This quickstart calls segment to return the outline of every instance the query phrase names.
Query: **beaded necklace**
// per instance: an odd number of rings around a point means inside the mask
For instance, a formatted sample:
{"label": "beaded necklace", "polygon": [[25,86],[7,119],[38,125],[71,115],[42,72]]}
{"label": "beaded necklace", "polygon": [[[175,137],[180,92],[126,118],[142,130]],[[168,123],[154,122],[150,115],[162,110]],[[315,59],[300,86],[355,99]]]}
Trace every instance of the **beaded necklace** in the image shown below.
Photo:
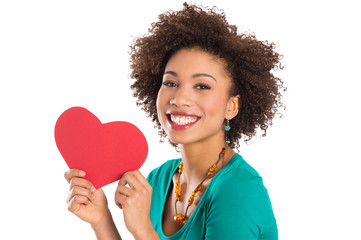
{"label": "beaded necklace", "polygon": [[226,151],[226,147],[223,147],[220,153],[219,152],[219,157],[216,163],[212,165],[207,174],[207,175],[197,186],[192,193],[188,201],[188,205],[185,211],[185,214],[177,213],[177,202],[180,201],[180,196],[181,192],[180,185],[180,177],[183,172],[184,167],[183,165],[183,161],[181,161],[178,170],[179,173],[178,178],[176,182],[175,193],[176,194],[175,199],[175,208],[176,216],[174,217],[174,221],[178,224],[182,225],[186,223],[188,219],[186,216],[189,208],[194,202],[194,198],[201,189],[202,187],[202,183],[208,178],[212,176],[215,171],[220,160],[223,158]]}

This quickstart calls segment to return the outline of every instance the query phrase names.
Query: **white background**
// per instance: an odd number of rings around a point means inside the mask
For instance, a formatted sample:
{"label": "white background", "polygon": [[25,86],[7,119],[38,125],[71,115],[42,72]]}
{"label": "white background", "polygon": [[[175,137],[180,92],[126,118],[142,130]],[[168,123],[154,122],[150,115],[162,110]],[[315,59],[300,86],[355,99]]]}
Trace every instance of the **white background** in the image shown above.
{"label": "white background", "polygon": [[[156,21],[158,14],[168,10],[178,10],[182,8],[182,1],[96,1],[92,0],[32,1],[0,1],[0,159],[1,163],[0,214],[0,239],[96,239],[89,226],[67,211],[65,200],[69,186],[63,177],[67,167],[56,147],[53,135],[54,125],[59,115],[70,106],[83,106],[93,112],[103,122],[120,120],[132,122],[142,130],[148,140],[150,149],[148,159],[140,170],[145,176],[154,168],[166,160],[180,156],[167,144],[159,143],[157,133],[152,124],[135,104],[130,88],[128,50],[133,38],[145,33],[152,22]],[[240,31],[254,31],[259,39],[278,42],[277,51],[284,55],[284,70],[275,73],[284,80],[288,89],[284,98],[286,109],[284,119],[276,119],[266,138],[257,138],[250,144],[241,144],[240,153],[263,177],[271,198],[278,225],[280,239],[361,239],[359,228],[361,224],[360,169],[360,87],[360,45],[361,39],[359,30],[360,14],[355,1],[215,1],[195,1],[208,7],[215,5],[225,10],[228,21],[238,26]],[[123,239],[133,239],[124,227],[121,210],[114,205],[113,196],[116,187],[114,183],[104,188],[115,220]]]}

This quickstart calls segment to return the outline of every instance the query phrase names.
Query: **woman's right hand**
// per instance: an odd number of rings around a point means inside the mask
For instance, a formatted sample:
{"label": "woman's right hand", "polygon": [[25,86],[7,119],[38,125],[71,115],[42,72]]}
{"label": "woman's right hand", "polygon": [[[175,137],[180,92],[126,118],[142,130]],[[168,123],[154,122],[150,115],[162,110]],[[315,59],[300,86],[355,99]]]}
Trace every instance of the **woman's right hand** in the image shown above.
{"label": "woman's right hand", "polygon": [[91,225],[96,226],[110,214],[108,207],[106,196],[101,188],[97,190],[95,188],[88,180],[83,179],[85,172],[75,169],[71,169],[64,174],[65,178],[70,184],[70,188],[67,199],[68,206],[68,210],[77,216],[81,219],[91,224]]}

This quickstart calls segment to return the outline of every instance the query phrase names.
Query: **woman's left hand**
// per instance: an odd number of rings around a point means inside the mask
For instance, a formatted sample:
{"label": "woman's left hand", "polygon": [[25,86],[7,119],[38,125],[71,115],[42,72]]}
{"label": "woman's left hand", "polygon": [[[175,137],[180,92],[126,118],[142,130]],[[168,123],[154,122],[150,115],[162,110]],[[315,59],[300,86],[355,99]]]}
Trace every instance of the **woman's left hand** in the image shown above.
{"label": "woman's left hand", "polygon": [[145,178],[138,170],[134,171],[127,172],[123,175],[119,181],[117,189],[115,195],[115,202],[123,211],[124,218],[125,224],[128,230],[135,236],[140,236],[145,234],[144,231],[154,230],[151,223],[150,218],[150,212],[152,192],[152,188]]}

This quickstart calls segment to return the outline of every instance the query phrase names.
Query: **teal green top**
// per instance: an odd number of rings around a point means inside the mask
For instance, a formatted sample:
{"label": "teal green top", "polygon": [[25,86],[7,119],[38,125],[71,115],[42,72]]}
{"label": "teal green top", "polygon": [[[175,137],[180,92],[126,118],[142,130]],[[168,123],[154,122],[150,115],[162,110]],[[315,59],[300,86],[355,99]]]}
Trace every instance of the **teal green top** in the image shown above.
{"label": "teal green top", "polygon": [[199,240],[203,239],[210,240],[218,240],[222,239],[229,240],[237,239],[248,240],[254,240],[258,239],[267,240],[274,240],[278,239],[278,232],[277,227],[268,193],[263,184],[262,179],[259,175],[239,154],[235,154],[228,164],[224,167],[214,176],[193,213],[183,227],[172,236],[165,236],[162,229],[162,220],[163,210],[167,194],[172,184],[172,177],[177,170],[180,163],[181,159],[177,159],[168,161],[161,166],[153,170],[149,175],[147,179],[153,189],[150,216],[154,228],[161,239],[174,240]]}

